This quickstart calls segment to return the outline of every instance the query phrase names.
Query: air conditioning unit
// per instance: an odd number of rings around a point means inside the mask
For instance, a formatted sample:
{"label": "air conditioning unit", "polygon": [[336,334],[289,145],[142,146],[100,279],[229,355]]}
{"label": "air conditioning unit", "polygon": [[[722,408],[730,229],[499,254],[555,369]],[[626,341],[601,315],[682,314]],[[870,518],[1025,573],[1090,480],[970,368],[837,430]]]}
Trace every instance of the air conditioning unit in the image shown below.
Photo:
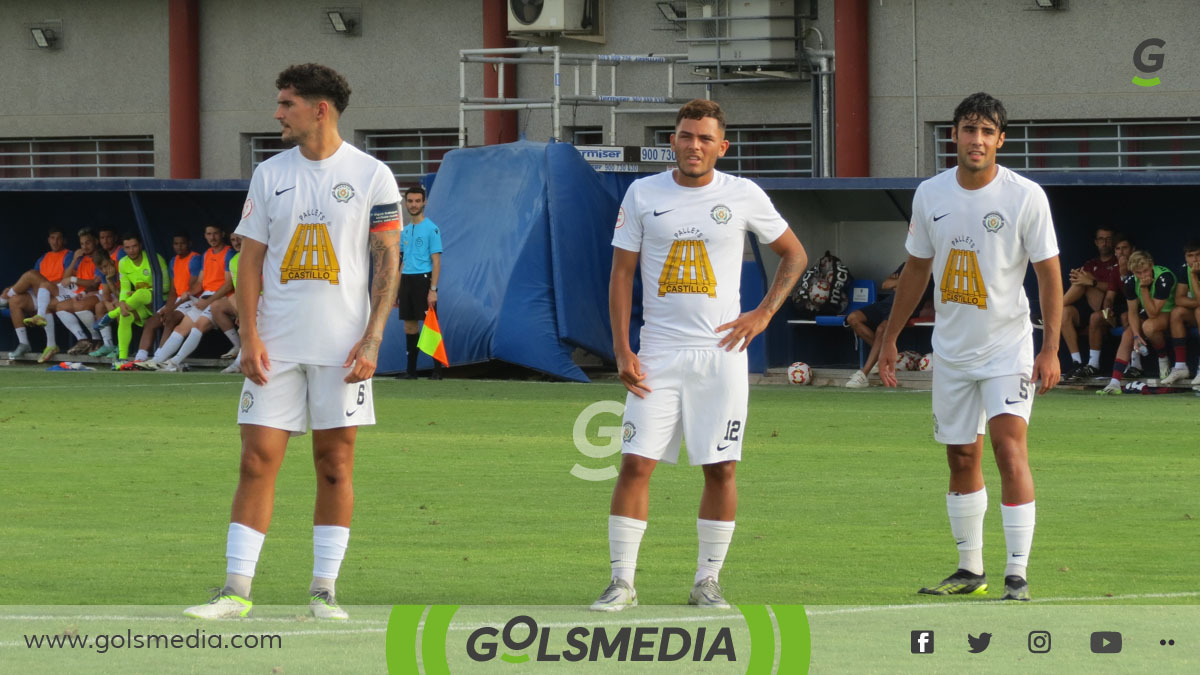
{"label": "air conditioning unit", "polygon": [[508,0],[508,31],[513,32],[540,32],[591,31],[595,30],[597,21],[595,7],[598,3],[587,0]]}
{"label": "air conditioning unit", "polygon": [[687,0],[687,22],[688,59],[693,62],[731,61],[731,67],[770,63],[796,59],[795,0]]}

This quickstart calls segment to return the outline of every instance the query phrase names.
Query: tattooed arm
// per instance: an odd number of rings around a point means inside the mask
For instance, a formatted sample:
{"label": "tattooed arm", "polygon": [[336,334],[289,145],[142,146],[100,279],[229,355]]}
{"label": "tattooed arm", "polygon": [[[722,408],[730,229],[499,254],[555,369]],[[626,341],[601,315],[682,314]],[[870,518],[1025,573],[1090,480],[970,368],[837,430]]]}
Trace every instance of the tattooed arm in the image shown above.
{"label": "tattooed arm", "polygon": [[377,366],[379,350],[390,311],[395,301],[400,278],[399,259],[399,249],[400,231],[398,226],[391,229],[373,228],[369,236],[369,250],[373,272],[370,302],[371,311],[363,337],[351,350],[343,367],[354,367],[344,380],[349,383],[360,382],[371,378]]}
{"label": "tattooed arm", "polygon": [[789,229],[768,246],[781,258],[772,284],[759,306],[753,310],[742,314],[734,321],[717,327],[717,333],[730,330],[717,345],[729,351],[740,345],[739,351],[744,351],[753,339],[765,329],[773,316],[783,304],[792,288],[802,274],[807,264],[807,256],[805,250],[793,231]]}

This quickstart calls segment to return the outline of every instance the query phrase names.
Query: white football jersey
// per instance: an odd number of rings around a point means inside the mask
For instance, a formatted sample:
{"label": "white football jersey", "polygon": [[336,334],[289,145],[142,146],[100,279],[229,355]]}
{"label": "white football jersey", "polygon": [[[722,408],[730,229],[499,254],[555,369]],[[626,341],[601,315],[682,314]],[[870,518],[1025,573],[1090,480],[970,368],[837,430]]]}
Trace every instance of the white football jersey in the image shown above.
{"label": "white football jersey", "polygon": [[1016,343],[1032,333],[1028,301],[1023,286],[1029,263],[1042,261],[1058,255],[1059,251],[1046,195],[1039,185],[999,165],[997,174],[989,184],[979,190],[967,190],[958,185],[955,167],[921,183],[915,194],[906,250],[915,257],[932,259],[936,320],[932,340],[934,351],[949,364],[966,369],[984,364],[997,352]]}
{"label": "white football jersey", "polygon": [[740,312],[740,283],[746,230],[754,232],[764,244],[773,242],[789,228],[787,222],[780,216],[763,190],[751,181],[716,171],[711,183],[699,188],[682,187],[675,182],[671,170],[635,181],[626,192],[615,227],[612,246],[640,253],[644,324],[641,331],[641,348],[715,349],[720,338],[715,328],[736,318]]}
{"label": "white football jersey", "polygon": [[379,161],[345,142],[331,156],[321,161],[307,160],[295,147],[266,160],[255,169],[236,233],[267,245],[263,269],[263,293],[259,303],[258,330],[271,359],[315,365],[341,366],[355,343],[362,337],[369,315],[369,273],[368,237],[371,230],[399,229],[399,193],[393,174]]}

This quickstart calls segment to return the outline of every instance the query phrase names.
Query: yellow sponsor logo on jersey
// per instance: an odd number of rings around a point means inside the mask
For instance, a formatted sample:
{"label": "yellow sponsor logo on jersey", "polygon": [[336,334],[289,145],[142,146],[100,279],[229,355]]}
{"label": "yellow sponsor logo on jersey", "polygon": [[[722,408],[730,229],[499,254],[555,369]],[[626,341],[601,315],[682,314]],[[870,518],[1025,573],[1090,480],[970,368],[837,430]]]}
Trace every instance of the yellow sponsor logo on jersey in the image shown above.
{"label": "yellow sponsor logo on jersey", "polygon": [[717,283],[704,242],[699,240],[676,240],[672,245],[659,280],[658,296],[662,297],[669,293],[682,293],[705,294],[715,298]]}
{"label": "yellow sponsor logo on jersey", "polygon": [[980,270],[976,251],[951,249],[940,283],[941,302],[971,305],[981,309],[987,309],[987,291]]}
{"label": "yellow sponsor logo on jersey", "polygon": [[326,281],[334,285],[338,285],[340,269],[326,223],[300,223],[297,228],[290,242],[281,267],[281,283],[298,280],[311,280]]}

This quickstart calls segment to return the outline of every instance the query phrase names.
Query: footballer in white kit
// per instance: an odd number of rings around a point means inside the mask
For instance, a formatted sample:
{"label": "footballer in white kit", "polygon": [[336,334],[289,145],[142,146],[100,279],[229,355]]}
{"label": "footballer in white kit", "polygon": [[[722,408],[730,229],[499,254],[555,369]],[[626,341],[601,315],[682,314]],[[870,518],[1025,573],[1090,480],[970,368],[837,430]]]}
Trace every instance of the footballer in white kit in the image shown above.
{"label": "footballer in white kit", "polygon": [[[364,333],[370,309],[368,287],[368,234],[381,228],[399,229],[399,193],[394,177],[384,164],[345,142],[330,157],[319,161],[308,160],[294,147],[267,160],[255,170],[236,234],[268,245],[263,267],[263,295],[259,304],[258,331],[273,364],[271,379],[262,387],[247,379],[239,408],[239,424],[263,424],[304,433],[306,412],[316,429],[374,424],[371,382],[342,383],[348,369],[342,366],[347,354]],[[307,387],[305,379],[318,379]]]}
{"label": "footballer in white kit", "polygon": [[[1057,243],[1047,197],[1039,185],[995,163],[996,150],[1002,146],[1008,117],[1001,102],[983,92],[967,97],[955,110],[953,136],[957,146],[959,165],[921,183],[916,191],[906,247],[910,256],[899,281],[891,316],[903,318],[889,323],[880,360],[881,380],[895,387],[896,339],[932,273],[936,316],[932,341],[934,357],[932,407],[935,440],[946,445],[950,475],[947,509],[959,556],[959,568],[941,583],[920,589],[920,593],[938,595],[987,593],[982,557],[982,529],[988,500],[981,469],[983,434],[988,430],[1001,477],[1003,521],[1007,548],[1004,599],[1030,600],[1026,574],[1035,523],[1034,486],[1028,463],[1027,429],[1035,393],[1044,393],[1055,386],[1060,376],[1057,353],[1062,306],[1062,290]],[[1023,284],[1031,262],[1037,277],[1044,326],[1043,347],[1035,358],[1029,304]]]}
{"label": "footballer in white kit", "polygon": [[245,618],[251,613],[250,588],[272,513],[276,479],[291,435],[305,433],[311,420],[316,491],[313,519],[313,570],[308,609],[316,619],[346,620],[349,614],[336,601],[335,584],[348,545],[354,501],[353,470],[357,426],[374,423],[371,379],[399,280],[399,191],[388,167],[341,140],[337,122],[349,101],[350,89],[343,77],[327,66],[311,63],[291,66],[278,75],[276,119],[282,126],[281,139],[296,146],[264,162],[254,172],[236,235],[243,237],[235,289],[241,317],[242,371],[247,377],[237,406],[242,444],[238,487],[234,495],[226,544],[226,581],[209,603],[188,608],[185,615],[203,619]]}
{"label": "footballer in white kit", "polygon": [[[618,372],[628,391],[623,429],[622,461],[609,516],[611,582],[591,609],[614,612],[638,604],[633,585],[639,547],[648,516],[649,477],[659,461],[676,463],[681,441],[686,441],[690,463],[703,465],[705,483],[696,525],[700,552],[688,604],[728,608],[717,580],[733,535],[737,496],[734,475],[745,432],[749,373],[744,348],[766,327],[807,264],[804,249],[764,192],[751,181],[718,172],[713,168],[726,149],[724,113],[713,101],[695,100],[680,108],[671,142],[678,162],[674,170],[635,181],[626,192],[615,226],[613,267],[610,285],[610,314]],[[741,313],[740,282],[746,232],[753,232],[781,258],[774,282],[758,308]],[[629,334],[634,271],[640,263],[643,290],[640,352],[631,352]]]}

